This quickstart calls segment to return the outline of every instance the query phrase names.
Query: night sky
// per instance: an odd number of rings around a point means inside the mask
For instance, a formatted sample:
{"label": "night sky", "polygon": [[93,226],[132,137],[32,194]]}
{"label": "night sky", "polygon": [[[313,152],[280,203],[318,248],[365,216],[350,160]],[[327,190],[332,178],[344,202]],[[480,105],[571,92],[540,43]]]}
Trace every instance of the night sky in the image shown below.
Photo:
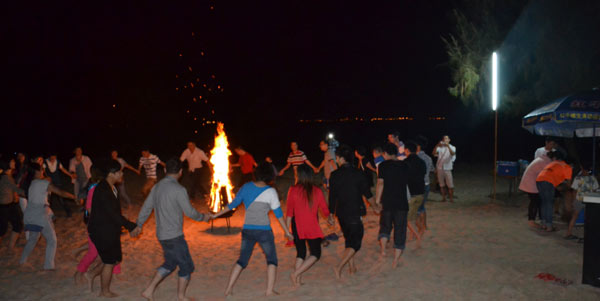
{"label": "night sky", "polygon": [[[36,147],[70,149],[76,144],[121,144],[126,143],[151,145],[158,139],[180,144],[197,129],[200,135],[212,135],[214,127],[202,127],[193,117],[225,121],[231,128],[269,124],[295,124],[298,119],[413,115],[420,116],[443,114],[453,110],[459,103],[446,93],[450,82],[445,52],[440,36],[449,34],[448,1],[393,1],[386,3],[335,1],[308,2],[304,1],[190,1],[186,3],[138,3],[98,4],[61,2],[7,3],[8,26],[3,32],[8,50],[2,125],[3,150]],[[198,86],[177,91],[189,78],[213,87],[212,93]],[[207,104],[192,102],[192,95],[208,100]],[[224,90],[215,92],[217,84]]]}

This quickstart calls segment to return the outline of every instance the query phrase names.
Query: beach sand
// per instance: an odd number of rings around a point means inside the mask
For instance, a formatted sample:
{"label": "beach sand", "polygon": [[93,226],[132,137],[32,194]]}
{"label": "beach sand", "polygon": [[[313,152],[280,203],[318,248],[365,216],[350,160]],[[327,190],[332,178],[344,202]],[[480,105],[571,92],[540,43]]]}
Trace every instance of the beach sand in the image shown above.
{"label": "beach sand", "polygon": [[[378,217],[370,211],[365,220],[365,233],[362,249],[356,254],[357,274],[350,276],[345,268],[342,280],[336,280],[332,268],[339,260],[344,247],[343,238],[323,249],[322,258],[303,277],[304,285],[294,290],[289,279],[295,260],[295,249],[284,247],[283,231],[271,215],[279,262],[276,290],[281,294],[271,299],[310,300],[361,299],[378,300],[600,300],[600,289],[581,284],[583,245],[563,239],[565,224],[558,224],[560,232],[547,234],[528,229],[527,223],[527,197],[520,194],[509,198],[506,193],[508,185],[502,178],[499,182],[500,199],[490,203],[492,178],[484,169],[466,165],[458,167],[455,176],[457,200],[453,203],[442,203],[440,195],[432,192],[427,208],[429,230],[424,237],[421,248],[417,248],[415,242],[408,242],[403,264],[395,270],[391,269],[393,250],[389,249],[387,257],[379,258],[377,241]],[[84,286],[75,286],[72,276],[76,270],[77,260],[72,251],[86,241],[86,231],[80,215],[67,219],[57,212],[56,228],[58,240],[56,271],[42,272],[45,241],[41,239],[29,260],[31,267],[19,267],[18,260],[25,242],[23,237],[18,241],[16,254],[7,255],[5,238],[0,249],[0,300],[95,300],[99,289],[99,278],[95,284],[96,293],[89,293]],[[210,224],[185,220],[184,231],[196,267],[187,294],[201,300],[224,300],[223,294],[230,270],[238,256],[244,211],[241,207],[231,219],[231,233],[227,232],[224,219],[214,220],[214,231],[210,232]],[[112,290],[121,296],[116,300],[136,300],[162,262],[162,251],[155,235],[155,221],[152,215],[139,239],[131,239],[127,234],[122,237],[123,253],[122,274],[112,283]],[[233,300],[263,299],[266,286],[266,262],[261,250],[257,245],[249,265],[242,273],[234,289]],[[176,272],[158,286],[155,296],[156,300],[173,300],[176,295]],[[564,286],[534,278],[538,273],[551,273],[558,277],[574,281],[572,285]],[[139,204],[123,211],[127,217],[134,221],[140,208]],[[195,202],[195,206],[200,210],[206,210],[206,206]],[[330,232],[323,222],[323,229],[326,234]],[[574,234],[583,235],[580,228]]]}

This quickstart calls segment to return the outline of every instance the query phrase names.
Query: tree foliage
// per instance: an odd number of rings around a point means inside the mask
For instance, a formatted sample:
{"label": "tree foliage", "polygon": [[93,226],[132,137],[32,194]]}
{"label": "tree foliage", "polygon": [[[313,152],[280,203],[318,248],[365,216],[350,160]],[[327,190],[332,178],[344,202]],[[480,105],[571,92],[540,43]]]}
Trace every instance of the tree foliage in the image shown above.
{"label": "tree foliage", "polygon": [[498,51],[500,70],[500,105],[504,111],[517,115],[522,115],[539,105],[576,91],[589,89],[600,84],[600,44],[597,33],[600,28],[600,1],[579,1],[571,2],[556,0],[549,1],[487,0],[476,1],[464,0],[452,12],[451,17],[455,26],[453,32],[442,38],[448,54],[448,64],[451,70],[453,86],[449,88],[450,94],[458,98],[467,105],[478,107],[489,101],[490,73],[490,60],[492,51]]}

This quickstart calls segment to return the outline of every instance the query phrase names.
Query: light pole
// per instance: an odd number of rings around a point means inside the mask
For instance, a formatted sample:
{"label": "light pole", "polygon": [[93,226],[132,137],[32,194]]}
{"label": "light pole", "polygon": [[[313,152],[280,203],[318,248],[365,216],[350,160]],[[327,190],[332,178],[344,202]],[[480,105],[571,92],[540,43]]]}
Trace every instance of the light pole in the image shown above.
{"label": "light pole", "polygon": [[497,75],[498,71],[497,54],[496,52],[493,52],[492,57],[492,108],[494,112],[495,116],[494,137],[494,169],[493,176],[494,180],[493,187],[493,201],[497,200],[496,199],[496,189],[497,175],[498,137],[498,113],[497,109],[498,99],[498,80]]}

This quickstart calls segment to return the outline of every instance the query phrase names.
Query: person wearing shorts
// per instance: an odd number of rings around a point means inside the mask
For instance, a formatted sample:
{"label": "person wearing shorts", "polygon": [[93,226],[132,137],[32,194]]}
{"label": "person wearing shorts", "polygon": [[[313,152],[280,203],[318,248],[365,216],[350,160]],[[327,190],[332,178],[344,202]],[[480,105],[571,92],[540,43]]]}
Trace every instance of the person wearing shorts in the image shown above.
{"label": "person wearing shorts", "polygon": [[283,212],[280,206],[278,195],[275,189],[266,184],[274,179],[272,164],[264,162],[258,165],[254,172],[255,181],[249,182],[242,186],[231,203],[224,209],[212,216],[212,218],[216,218],[234,209],[243,203],[246,210],[244,224],[242,230],[242,240],[239,257],[232,269],[228,285],[225,292],[226,297],[231,294],[234,285],[241,273],[247,266],[253,252],[254,247],[258,243],[265,254],[267,266],[267,288],[266,295],[269,296],[275,294],[274,288],[278,263],[273,232],[270,225],[269,212],[273,211],[276,217],[284,231],[287,239],[293,240],[294,238],[286,226],[283,216]]}
{"label": "person wearing shorts", "polygon": [[156,235],[163,250],[164,262],[158,269],[149,286],[142,292],[142,296],[148,299],[153,299],[154,292],[158,284],[179,266],[178,278],[177,300],[186,300],[186,290],[190,280],[191,274],[194,270],[194,264],[191,257],[188,246],[183,234],[183,214],[196,221],[209,222],[210,215],[200,213],[192,207],[186,188],[178,182],[182,175],[182,162],[175,157],[166,162],[166,175],[151,191],[140,211],[133,234],[135,237],[141,232],[143,225],[154,209],[156,217]]}
{"label": "person wearing shorts", "polygon": [[456,147],[450,144],[451,139],[446,134],[433,150],[433,156],[437,158],[436,167],[436,173],[442,196],[442,201],[445,202],[447,193],[450,202],[453,202],[454,185],[452,173],[453,167],[453,163],[456,159]]}
{"label": "person wearing shorts", "polygon": [[394,230],[393,245],[395,251],[392,266],[393,268],[397,267],[400,262],[402,253],[405,248],[407,224],[407,216],[409,208],[408,199],[408,178],[409,170],[407,162],[398,160],[397,157],[397,149],[394,144],[388,143],[383,146],[383,154],[385,161],[380,164],[378,168],[378,175],[376,191],[376,205],[382,204],[382,210],[380,216],[380,226],[378,238],[380,243],[381,257],[385,256],[385,250],[387,243],[390,240],[392,228]]}
{"label": "person wearing shorts", "polygon": [[363,173],[351,166],[354,155],[354,150],[344,144],[336,150],[336,158],[339,168],[331,173],[330,181],[329,200],[329,224],[334,224],[333,216],[337,216],[338,222],[342,230],[345,241],[345,250],[339,263],[334,269],[336,277],[340,280],[343,267],[348,263],[351,275],[357,271],[353,256],[361,249],[362,240],[364,233],[364,227],[362,221],[362,216],[366,214],[366,208],[362,197],[369,198],[371,203],[373,197],[366,179]]}
{"label": "person wearing shorts", "polygon": [[87,228],[89,236],[93,244],[95,245],[102,263],[86,273],[91,287],[95,278],[101,274],[101,288],[100,297],[115,297],[118,295],[109,290],[114,266],[122,261],[121,236],[121,230],[124,226],[130,233],[133,237],[133,231],[136,227],[136,224],[126,219],[122,214],[116,186],[121,181],[123,174],[120,163],[114,160],[110,160],[101,163],[99,170],[106,176],[98,184],[95,188],[92,198],[92,204]]}

